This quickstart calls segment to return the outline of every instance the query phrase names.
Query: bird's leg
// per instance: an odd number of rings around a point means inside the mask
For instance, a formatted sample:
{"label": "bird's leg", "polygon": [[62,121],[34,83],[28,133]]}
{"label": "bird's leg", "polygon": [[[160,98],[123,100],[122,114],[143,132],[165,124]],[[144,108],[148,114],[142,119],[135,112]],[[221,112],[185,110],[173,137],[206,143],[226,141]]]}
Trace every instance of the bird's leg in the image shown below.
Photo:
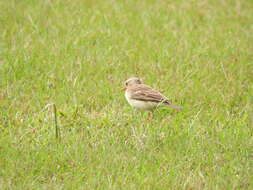
{"label": "bird's leg", "polygon": [[153,111],[149,111],[148,114],[148,120],[152,120],[153,118]]}
{"label": "bird's leg", "polygon": [[140,111],[134,108],[133,110],[133,114],[134,118],[138,118],[140,113],[138,112]]}

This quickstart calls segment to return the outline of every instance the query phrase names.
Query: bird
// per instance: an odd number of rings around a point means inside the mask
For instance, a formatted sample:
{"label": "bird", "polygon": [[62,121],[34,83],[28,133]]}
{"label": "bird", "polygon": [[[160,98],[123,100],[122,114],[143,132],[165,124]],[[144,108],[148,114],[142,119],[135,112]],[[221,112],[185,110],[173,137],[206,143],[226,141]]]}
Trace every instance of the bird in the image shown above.
{"label": "bird", "polygon": [[181,110],[181,107],[171,104],[168,98],[158,91],[146,85],[137,77],[131,77],[125,81],[125,89],[124,87],[125,93],[125,97],[127,101],[132,107],[137,109],[138,110],[147,111],[151,111],[157,108],[157,107],[164,106],[176,109],[177,111]]}

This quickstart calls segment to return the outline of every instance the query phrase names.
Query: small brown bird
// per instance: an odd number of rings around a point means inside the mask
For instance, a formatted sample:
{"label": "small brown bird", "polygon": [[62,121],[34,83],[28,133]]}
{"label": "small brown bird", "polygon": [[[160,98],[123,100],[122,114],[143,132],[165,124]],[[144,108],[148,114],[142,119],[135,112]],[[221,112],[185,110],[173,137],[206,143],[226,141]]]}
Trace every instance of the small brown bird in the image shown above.
{"label": "small brown bird", "polygon": [[177,110],[180,110],[181,108],[170,103],[167,97],[166,97],[158,91],[157,91],[146,85],[142,83],[140,79],[136,77],[132,77],[125,81],[125,97],[129,104],[133,107],[140,110],[152,110],[162,105],[173,108]]}

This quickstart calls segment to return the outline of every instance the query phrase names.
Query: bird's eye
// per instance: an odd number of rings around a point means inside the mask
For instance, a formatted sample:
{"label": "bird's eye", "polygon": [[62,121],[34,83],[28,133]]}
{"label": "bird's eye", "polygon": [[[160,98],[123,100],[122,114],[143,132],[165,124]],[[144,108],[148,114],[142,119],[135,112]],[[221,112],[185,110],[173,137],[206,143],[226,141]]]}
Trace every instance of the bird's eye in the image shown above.
{"label": "bird's eye", "polygon": [[126,82],[125,85],[128,86],[128,82]]}

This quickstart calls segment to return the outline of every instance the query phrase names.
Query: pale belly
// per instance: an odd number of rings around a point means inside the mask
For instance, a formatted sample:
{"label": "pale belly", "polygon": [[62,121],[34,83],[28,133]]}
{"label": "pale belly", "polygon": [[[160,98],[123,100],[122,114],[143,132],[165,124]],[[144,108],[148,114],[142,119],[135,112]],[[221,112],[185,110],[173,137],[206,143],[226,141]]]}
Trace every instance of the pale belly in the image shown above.
{"label": "pale belly", "polygon": [[142,110],[151,110],[157,107],[158,105],[157,103],[153,102],[149,102],[137,100],[131,99],[128,93],[126,91],[125,94],[126,99],[131,106],[137,109]]}

